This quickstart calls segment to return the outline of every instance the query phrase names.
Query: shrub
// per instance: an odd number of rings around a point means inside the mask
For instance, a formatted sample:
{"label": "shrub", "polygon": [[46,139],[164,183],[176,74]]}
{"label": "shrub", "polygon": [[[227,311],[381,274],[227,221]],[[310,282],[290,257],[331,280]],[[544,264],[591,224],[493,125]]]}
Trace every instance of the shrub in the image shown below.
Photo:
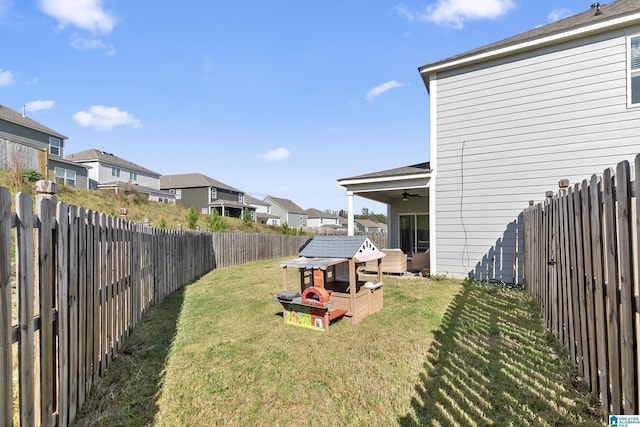
{"label": "shrub", "polygon": [[35,182],[39,180],[43,179],[43,177],[39,172],[39,171],[32,169],[23,169],[21,172],[21,176],[24,182]]}
{"label": "shrub", "polygon": [[196,228],[196,225],[199,218],[199,214],[197,213],[193,207],[190,207],[188,211],[186,217],[188,228],[192,230]]}
{"label": "shrub", "polygon": [[227,224],[223,217],[221,217],[215,208],[213,212],[209,217],[207,221],[206,226],[207,231],[212,232],[224,232],[227,228]]}

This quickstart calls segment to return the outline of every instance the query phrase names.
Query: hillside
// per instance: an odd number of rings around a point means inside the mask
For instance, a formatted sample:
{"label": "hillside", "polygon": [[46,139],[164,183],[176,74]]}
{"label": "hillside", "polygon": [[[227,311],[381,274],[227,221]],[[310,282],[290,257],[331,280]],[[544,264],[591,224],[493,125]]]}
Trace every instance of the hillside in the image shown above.
{"label": "hillside", "polygon": [[[127,208],[127,219],[137,223],[142,223],[148,218],[152,226],[170,229],[177,229],[178,224],[182,224],[183,229],[188,229],[188,222],[187,217],[189,212],[187,208],[170,204],[148,201],[142,194],[132,191],[115,193],[114,191],[90,190],[76,189],[59,184],[58,189],[58,200],[70,204],[110,215],[117,216],[121,208]],[[215,231],[262,233],[283,233],[283,228],[250,223],[246,224],[240,219],[224,217],[217,220],[222,224]],[[13,196],[18,192],[27,192],[35,197],[35,181],[30,181],[16,172],[8,171],[0,171],[0,186],[8,188]],[[207,220],[211,219],[209,215],[198,214],[196,225],[202,230],[207,230]],[[290,235],[293,230],[288,230]]]}

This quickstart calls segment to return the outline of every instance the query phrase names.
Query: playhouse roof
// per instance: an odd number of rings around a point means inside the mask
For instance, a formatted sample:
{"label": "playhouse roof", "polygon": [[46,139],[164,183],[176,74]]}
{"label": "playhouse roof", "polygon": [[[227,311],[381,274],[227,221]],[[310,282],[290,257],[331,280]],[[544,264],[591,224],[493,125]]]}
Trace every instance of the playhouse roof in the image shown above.
{"label": "playhouse roof", "polygon": [[314,258],[318,257],[325,258],[338,258],[349,259],[353,258],[358,262],[364,262],[381,258],[386,255],[365,235],[357,236],[316,236],[303,247],[299,254],[300,257]]}

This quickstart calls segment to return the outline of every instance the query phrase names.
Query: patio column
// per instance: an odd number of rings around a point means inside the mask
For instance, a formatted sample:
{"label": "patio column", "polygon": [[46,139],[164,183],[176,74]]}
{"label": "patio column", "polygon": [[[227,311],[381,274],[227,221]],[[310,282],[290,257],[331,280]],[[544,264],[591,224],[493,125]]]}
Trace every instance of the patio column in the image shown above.
{"label": "patio column", "polygon": [[354,222],[353,201],[353,195],[354,197],[353,191],[347,191],[348,203],[348,236],[354,236]]}

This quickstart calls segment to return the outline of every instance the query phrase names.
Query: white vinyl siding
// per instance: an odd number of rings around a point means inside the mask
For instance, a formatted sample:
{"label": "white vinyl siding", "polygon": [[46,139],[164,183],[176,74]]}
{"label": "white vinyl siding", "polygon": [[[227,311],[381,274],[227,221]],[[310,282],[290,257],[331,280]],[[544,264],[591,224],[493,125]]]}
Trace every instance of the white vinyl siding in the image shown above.
{"label": "white vinyl siding", "polygon": [[[520,228],[521,214],[531,201],[541,202],[547,190],[557,191],[559,179],[568,178],[572,185],[640,152],[640,135],[637,131],[640,110],[627,108],[626,34],[620,31],[554,47],[548,47],[534,52],[515,55],[505,60],[497,60],[452,72],[441,72],[437,77],[437,94],[432,109],[438,127],[432,144],[437,144],[437,174],[435,214],[437,262],[431,273],[511,281],[516,230]],[[516,279],[522,280],[520,263]],[[522,235],[520,231],[518,247],[522,248]]]}

